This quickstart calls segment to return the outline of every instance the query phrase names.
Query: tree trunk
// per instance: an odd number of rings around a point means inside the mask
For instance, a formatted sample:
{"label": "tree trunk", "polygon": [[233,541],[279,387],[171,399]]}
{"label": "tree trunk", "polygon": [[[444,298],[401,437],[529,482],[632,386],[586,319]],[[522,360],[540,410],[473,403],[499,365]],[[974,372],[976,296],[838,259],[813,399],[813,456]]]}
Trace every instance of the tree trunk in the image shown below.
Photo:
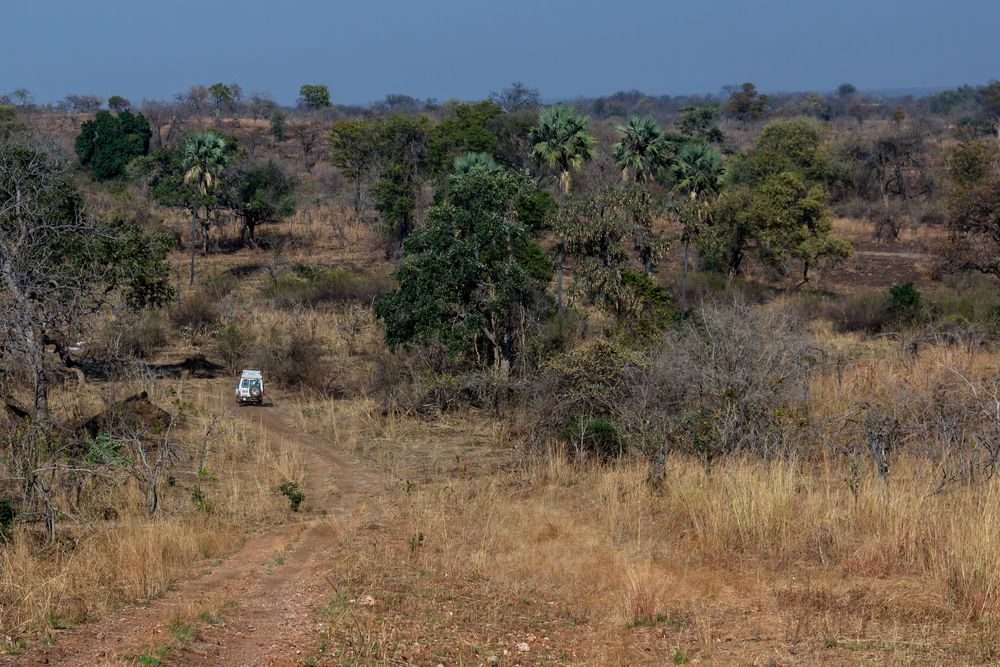
{"label": "tree trunk", "polygon": [[565,253],[565,238],[560,234],[557,274],[557,309],[560,334],[562,330],[564,313],[563,294],[563,280]]}
{"label": "tree trunk", "polygon": [[195,271],[196,244],[197,234],[197,208],[192,208],[191,212],[190,265],[190,284],[194,285]]}
{"label": "tree trunk", "polygon": [[682,270],[680,296],[680,316],[682,320],[686,318],[687,294],[686,289],[689,258],[689,249],[690,243],[689,239],[685,239],[682,266]]}
{"label": "tree trunk", "polygon": [[34,386],[34,406],[36,415],[36,419],[44,419],[48,414],[48,403],[47,396],[48,384],[44,366],[43,350],[38,345],[37,341],[33,341],[33,350],[30,353]]}
{"label": "tree trunk", "polygon": [[356,221],[360,220],[361,212],[361,175],[359,171],[354,177],[355,183],[355,192],[354,201],[355,217]]}
{"label": "tree trunk", "polygon": [[147,509],[149,514],[154,514],[158,507],[158,470],[155,470],[151,475],[149,482],[148,499]]}

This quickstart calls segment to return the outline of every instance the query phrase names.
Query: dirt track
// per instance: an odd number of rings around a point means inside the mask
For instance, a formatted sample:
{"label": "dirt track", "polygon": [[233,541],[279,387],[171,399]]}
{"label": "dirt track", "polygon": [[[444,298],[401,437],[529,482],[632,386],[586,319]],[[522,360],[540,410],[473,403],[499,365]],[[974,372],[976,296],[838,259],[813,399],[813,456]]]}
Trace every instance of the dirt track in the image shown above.
{"label": "dirt track", "polygon": [[5,664],[116,665],[133,663],[131,658],[153,644],[169,640],[169,619],[180,610],[196,608],[207,600],[223,600],[225,623],[199,626],[196,639],[181,649],[169,653],[162,665],[301,665],[304,655],[314,649],[321,622],[319,607],[328,600],[332,590],[329,550],[341,532],[374,509],[371,500],[386,492],[386,479],[331,449],[328,443],[287,426],[280,403],[274,407],[234,409],[241,419],[259,420],[270,436],[299,441],[304,464],[309,472],[304,510],[314,516],[306,522],[286,525],[254,537],[240,550],[205,575],[185,582],[150,605],[125,608],[110,619],[61,632],[55,646],[41,647],[9,660]]}

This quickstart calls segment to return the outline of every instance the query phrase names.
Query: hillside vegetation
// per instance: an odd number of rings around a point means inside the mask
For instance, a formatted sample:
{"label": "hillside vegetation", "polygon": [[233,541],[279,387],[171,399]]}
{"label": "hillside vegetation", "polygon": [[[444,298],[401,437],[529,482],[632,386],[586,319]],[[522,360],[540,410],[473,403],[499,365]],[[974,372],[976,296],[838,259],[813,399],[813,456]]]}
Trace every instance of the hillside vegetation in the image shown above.
{"label": "hillside vegetation", "polygon": [[[750,83],[705,97],[652,97],[636,92],[546,106],[522,83],[477,102],[418,100],[395,94],[368,108],[337,106],[325,86],[306,85],[295,109],[222,83],[193,87],[171,103],[70,96],[59,106],[34,106],[24,94],[0,106],[0,595],[0,640],[11,663],[235,664],[283,659],[303,664],[988,664],[1000,655],[1000,174],[997,170],[998,83],[920,98],[881,99],[844,85],[829,94],[763,95]],[[262,369],[268,388],[264,407],[236,408],[232,388],[243,368]]]}

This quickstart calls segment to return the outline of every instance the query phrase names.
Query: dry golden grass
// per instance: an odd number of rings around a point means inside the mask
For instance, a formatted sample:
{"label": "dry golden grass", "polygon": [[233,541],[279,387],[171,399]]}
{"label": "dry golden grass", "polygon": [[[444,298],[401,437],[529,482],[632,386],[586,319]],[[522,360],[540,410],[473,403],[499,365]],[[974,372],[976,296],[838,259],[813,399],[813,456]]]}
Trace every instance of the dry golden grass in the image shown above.
{"label": "dry golden grass", "polygon": [[[459,582],[479,576],[518,598],[552,601],[564,615],[589,623],[603,648],[592,665],[618,662],[609,639],[615,632],[669,623],[683,624],[686,647],[709,655],[717,635],[744,636],[780,632],[820,646],[826,636],[851,637],[853,642],[879,642],[870,655],[905,654],[924,625],[946,624],[926,639],[942,655],[954,656],[971,649],[970,636],[990,639],[1000,610],[1000,534],[996,507],[1000,501],[1000,482],[928,497],[932,472],[920,463],[906,464],[888,488],[871,478],[863,483],[856,500],[835,469],[805,469],[785,463],[725,462],[708,475],[698,463],[679,459],[669,461],[669,478],[661,488],[650,488],[644,465],[572,466],[556,455],[522,473],[423,485],[411,490],[400,513],[402,534],[424,536],[413,566]],[[884,651],[890,633],[898,634],[896,649]],[[732,617],[754,609],[759,613],[738,620]]]}
{"label": "dry golden grass", "polygon": [[54,545],[40,552],[25,534],[16,535],[10,546],[0,553],[0,628],[10,635],[16,635],[28,628],[52,628],[100,617],[123,603],[157,597],[165,592],[174,580],[187,574],[195,562],[221,557],[243,542],[240,531],[214,518],[184,517],[129,517],[108,528],[95,528],[92,534],[82,536],[72,545]]}

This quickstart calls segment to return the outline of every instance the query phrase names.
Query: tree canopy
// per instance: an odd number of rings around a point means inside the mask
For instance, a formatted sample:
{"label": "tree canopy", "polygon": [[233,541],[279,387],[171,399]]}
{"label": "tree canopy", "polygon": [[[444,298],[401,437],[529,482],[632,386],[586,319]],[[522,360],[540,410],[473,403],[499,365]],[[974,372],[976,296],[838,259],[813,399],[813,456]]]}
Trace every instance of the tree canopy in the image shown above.
{"label": "tree canopy", "polygon": [[331,98],[329,90],[326,85],[319,85],[305,84],[300,87],[299,100],[300,105],[307,109],[314,110],[325,108],[331,106]]}

